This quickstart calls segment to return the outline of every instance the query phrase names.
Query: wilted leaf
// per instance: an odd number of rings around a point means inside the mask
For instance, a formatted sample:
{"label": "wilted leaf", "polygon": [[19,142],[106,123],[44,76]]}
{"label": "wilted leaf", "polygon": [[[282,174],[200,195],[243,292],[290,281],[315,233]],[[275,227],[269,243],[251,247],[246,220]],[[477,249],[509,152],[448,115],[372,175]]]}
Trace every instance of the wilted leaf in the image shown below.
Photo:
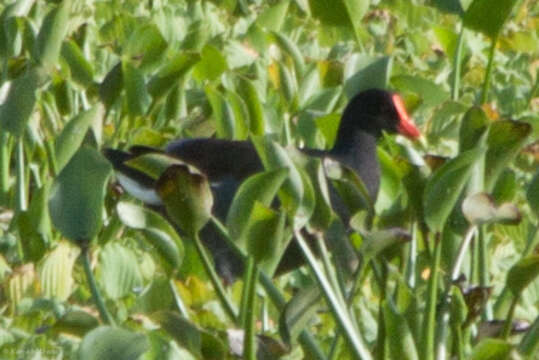
{"label": "wilted leaf", "polygon": [[477,193],[466,198],[462,204],[462,211],[467,220],[471,223],[477,225],[496,222],[500,222],[506,224],[517,224],[521,221],[521,216],[520,212],[516,206],[510,203],[506,203],[496,206],[492,198],[487,193]]}

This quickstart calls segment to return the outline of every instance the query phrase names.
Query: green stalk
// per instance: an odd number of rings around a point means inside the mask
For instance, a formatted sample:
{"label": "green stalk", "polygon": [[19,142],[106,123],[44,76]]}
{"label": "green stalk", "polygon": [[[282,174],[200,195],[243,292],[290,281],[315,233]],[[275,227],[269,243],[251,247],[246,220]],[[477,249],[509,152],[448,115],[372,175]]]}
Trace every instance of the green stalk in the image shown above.
{"label": "green stalk", "polygon": [[233,305],[228,298],[221,282],[211,263],[210,259],[203,245],[202,244],[198,232],[193,235],[194,241],[198,254],[207,274],[210,278],[218,297],[225,311],[225,312],[234,323],[237,324],[239,319],[235,309],[234,309]]}
{"label": "green stalk", "polygon": [[455,53],[454,60],[453,80],[452,84],[451,95],[452,100],[455,101],[459,99],[460,82],[461,66],[464,38],[465,28],[461,23],[461,32],[460,30],[457,46]]}
{"label": "green stalk", "polygon": [[359,331],[353,323],[351,315],[341,294],[337,293],[339,289],[333,289],[329,281],[317,263],[316,258],[300,232],[295,232],[296,239],[315,277],[334,316],[337,323],[340,327],[348,342],[352,352],[356,358],[360,359],[371,360],[372,356]]}
{"label": "green stalk", "polygon": [[258,280],[258,268],[255,262],[252,258],[249,258],[247,267],[250,274],[248,281],[244,290],[247,294],[246,308],[245,317],[243,325],[245,332],[244,347],[243,358],[249,360],[256,360],[256,345],[255,318],[256,296],[256,284]]}
{"label": "green stalk", "polygon": [[515,296],[512,302],[506,319],[503,331],[503,340],[507,340],[511,332],[514,315],[515,310],[519,299],[519,296]]}
{"label": "green stalk", "polygon": [[[486,244],[484,227],[479,227],[478,236],[478,274],[480,286],[485,287],[489,287],[489,280],[488,257],[487,246]],[[492,312],[493,312],[491,303],[488,301],[481,315],[482,320],[486,321],[492,319]]]}
{"label": "green stalk", "polygon": [[428,295],[426,309],[426,314],[424,318],[424,323],[423,327],[424,331],[423,336],[423,340],[421,350],[422,355],[421,358],[427,360],[434,360],[434,346],[436,322],[436,309],[437,301],[438,279],[438,271],[441,259],[441,234],[437,233],[435,237],[435,243],[434,256],[432,260],[431,271],[428,286]]}
{"label": "green stalk", "polygon": [[86,245],[81,247],[81,255],[84,269],[86,276],[92,295],[92,296],[100,314],[102,320],[107,324],[111,325],[115,325],[114,319],[112,318],[105,305],[103,298],[100,293],[91,269],[88,247]]}
{"label": "green stalk", "polygon": [[26,171],[24,156],[24,145],[22,137],[17,140],[16,157],[16,173],[17,177],[16,200],[16,213],[27,210],[26,182],[26,177],[25,175]]}
{"label": "green stalk", "polygon": [[173,296],[175,304],[179,312],[185,319],[189,319],[189,314],[187,308],[178,292],[173,279],[170,279],[169,284],[169,286]]}
{"label": "green stalk", "polygon": [[482,92],[480,104],[484,104],[488,99],[488,95],[492,73],[493,66],[494,62],[495,51],[498,38],[498,35],[492,39],[491,49],[490,47],[488,62],[484,81],[482,89]]}
{"label": "green stalk", "polygon": [[[309,359],[318,360],[328,360],[320,348],[312,335],[307,330],[303,330],[299,336],[299,341],[302,346],[304,351],[308,356]],[[281,312],[284,308],[286,304],[286,300],[275,286],[270,278],[264,272],[260,272],[260,282],[271,301],[278,311]],[[211,221],[215,228],[235,253],[245,262],[247,257],[244,253],[231,238],[225,226],[214,216],[212,216]]]}
{"label": "green stalk", "polygon": [[10,136],[8,132],[0,129],[0,205],[8,205],[9,178],[10,164]]}

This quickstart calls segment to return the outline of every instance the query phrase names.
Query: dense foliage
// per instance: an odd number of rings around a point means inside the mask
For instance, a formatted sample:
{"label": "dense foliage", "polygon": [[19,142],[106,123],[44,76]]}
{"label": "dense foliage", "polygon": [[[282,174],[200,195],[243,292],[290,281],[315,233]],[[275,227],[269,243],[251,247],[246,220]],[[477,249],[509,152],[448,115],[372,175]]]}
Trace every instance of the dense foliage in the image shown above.
{"label": "dense foliage", "polygon": [[[539,352],[539,147],[539,2],[532,0],[262,0],[53,1],[17,0],[0,3],[0,359],[218,359],[238,357],[267,359],[445,359],[477,359],[534,358]],[[253,140],[267,170],[246,180],[235,198],[228,218],[221,223],[211,215],[212,195],[203,175],[172,160],[149,156],[131,164],[155,177],[171,221],[185,231],[179,235],[165,218],[123,192],[115,182],[112,167],[100,152],[105,147],[127,148],[132,145],[163,146],[173,138],[210,137]],[[367,198],[360,180],[346,168],[301,159],[286,146],[331,147],[343,107],[355,93],[373,87],[399,91],[424,137],[417,142],[386,135],[377,149],[382,171],[381,187],[375,204]],[[221,286],[197,234],[208,221],[245,257],[246,277],[227,287]],[[308,262],[304,267],[274,279],[269,276],[293,232]],[[348,227],[336,219],[327,201],[327,182],[332,182],[347,195],[351,209],[357,212]],[[298,229],[306,226],[317,240],[315,256]],[[351,242],[360,261],[347,261],[339,244]],[[280,208],[269,207],[277,196]]]}

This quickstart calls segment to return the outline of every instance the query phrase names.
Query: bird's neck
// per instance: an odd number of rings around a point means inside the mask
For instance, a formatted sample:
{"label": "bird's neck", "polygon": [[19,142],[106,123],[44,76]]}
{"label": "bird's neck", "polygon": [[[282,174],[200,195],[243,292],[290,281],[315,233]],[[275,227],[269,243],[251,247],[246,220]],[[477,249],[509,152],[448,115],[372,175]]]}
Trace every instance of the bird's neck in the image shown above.
{"label": "bird's neck", "polygon": [[380,169],[377,157],[376,142],[377,138],[373,135],[361,130],[356,130],[344,134],[340,133],[334,146],[330,152],[330,156],[355,170],[365,184],[372,198],[375,199],[378,191],[380,180]]}

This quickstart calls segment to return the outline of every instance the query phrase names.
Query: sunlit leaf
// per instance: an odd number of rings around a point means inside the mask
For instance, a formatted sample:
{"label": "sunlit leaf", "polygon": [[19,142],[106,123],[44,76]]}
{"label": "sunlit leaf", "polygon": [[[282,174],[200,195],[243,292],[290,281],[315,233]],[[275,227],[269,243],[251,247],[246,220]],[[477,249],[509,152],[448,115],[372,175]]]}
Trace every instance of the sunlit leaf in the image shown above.
{"label": "sunlit leaf", "polygon": [[79,359],[84,360],[126,360],[137,359],[148,350],[149,344],[146,335],[136,333],[123,329],[106,326],[102,326],[93,330],[83,338],[78,351]]}

